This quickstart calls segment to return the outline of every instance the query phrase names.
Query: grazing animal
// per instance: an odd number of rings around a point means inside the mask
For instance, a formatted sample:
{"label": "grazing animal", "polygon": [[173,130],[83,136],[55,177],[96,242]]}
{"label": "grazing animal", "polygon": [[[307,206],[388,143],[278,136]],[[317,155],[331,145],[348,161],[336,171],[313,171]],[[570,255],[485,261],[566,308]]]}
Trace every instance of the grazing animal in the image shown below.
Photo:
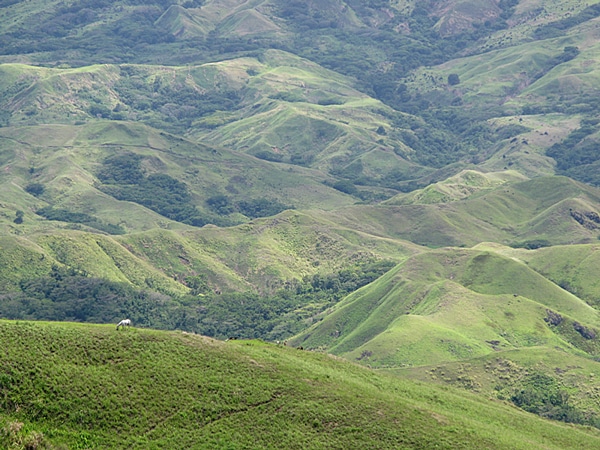
{"label": "grazing animal", "polygon": [[131,320],[129,319],[123,319],[125,320],[121,320],[117,325],[116,329],[119,330],[119,327],[127,327],[131,326]]}

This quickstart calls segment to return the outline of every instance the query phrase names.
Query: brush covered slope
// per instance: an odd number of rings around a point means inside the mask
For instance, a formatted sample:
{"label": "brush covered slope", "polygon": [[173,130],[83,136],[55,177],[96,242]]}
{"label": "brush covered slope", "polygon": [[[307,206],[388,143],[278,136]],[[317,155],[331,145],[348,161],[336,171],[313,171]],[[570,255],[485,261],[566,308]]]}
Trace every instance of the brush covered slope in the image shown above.
{"label": "brush covered slope", "polygon": [[[194,143],[185,139],[132,122],[116,122],[108,121],[79,126],[53,125],[2,128],[0,143],[5,157],[1,182],[6,223],[12,224],[16,209],[27,206],[29,210],[42,211],[38,218],[85,224],[111,234],[173,226],[173,221],[199,226],[209,223],[232,225],[258,216],[273,215],[287,208],[305,208],[309,206],[327,208],[351,203],[353,198],[324,184],[327,178],[323,173],[304,169],[283,167],[227,150]],[[25,215],[23,222],[27,223],[36,217]]]}
{"label": "brush covered slope", "polygon": [[361,230],[368,233],[406,240],[430,247],[451,246],[472,246],[485,241],[492,241],[513,246],[531,248],[560,244],[591,243],[597,239],[600,220],[596,217],[599,209],[600,192],[597,188],[577,182],[567,177],[538,177],[523,181],[522,176],[513,172],[483,173],[464,171],[456,176],[408,194],[400,194],[378,205],[357,205],[324,213],[331,220],[336,220],[348,227]]}
{"label": "brush covered slope", "polygon": [[[315,214],[288,211],[271,218],[256,219],[249,223],[229,228],[207,227],[199,228],[189,227],[177,230],[158,229],[115,236],[81,230],[69,223],[54,222],[55,229],[39,231],[34,223],[17,229],[20,232],[2,237],[0,284],[5,292],[15,288],[27,279],[50,274],[56,267],[73,270],[81,274],[129,284],[141,288],[150,288],[173,295],[190,291],[185,278],[198,276],[204,277],[211,291],[229,292],[242,290],[266,292],[293,281],[317,274],[326,274],[374,261],[401,261],[421,248],[405,241],[381,237],[339,226]],[[22,231],[30,227],[34,230],[30,234]]]}
{"label": "brush covered slope", "polygon": [[449,389],[441,389],[373,372],[354,364],[327,356],[256,341],[217,341],[191,334],[133,329],[117,331],[111,326],[1,321],[0,325],[3,356],[2,393],[0,419],[0,444],[9,448],[298,448],[468,448],[513,449],[540,448],[563,449],[571,448],[588,449],[597,448],[600,438],[597,430],[546,421],[500,402],[485,401],[476,396]]}

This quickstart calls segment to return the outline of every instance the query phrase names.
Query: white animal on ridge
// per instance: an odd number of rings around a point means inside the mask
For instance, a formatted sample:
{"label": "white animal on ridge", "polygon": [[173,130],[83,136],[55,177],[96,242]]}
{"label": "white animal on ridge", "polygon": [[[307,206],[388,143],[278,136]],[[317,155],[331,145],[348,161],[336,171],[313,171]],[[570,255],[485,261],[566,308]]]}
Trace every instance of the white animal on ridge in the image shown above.
{"label": "white animal on ridge", "polygon": [[119,330],[119,327],[127,327],[131,326],[131,320],[129,319],[123,319],[125,320],[121,320],[117,325],[117,328],[115,329]]}

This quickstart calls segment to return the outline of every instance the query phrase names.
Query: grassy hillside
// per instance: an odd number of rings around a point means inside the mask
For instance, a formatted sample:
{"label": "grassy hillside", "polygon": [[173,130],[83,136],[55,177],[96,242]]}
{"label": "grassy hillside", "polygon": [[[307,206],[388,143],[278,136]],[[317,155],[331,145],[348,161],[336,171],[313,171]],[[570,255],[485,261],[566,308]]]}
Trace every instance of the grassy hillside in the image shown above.
{"label": "grassy hillside", "polygon": [[505,349],[535,346],[560,347],[579,354],[583,349],[590,356],[597,356],[596,346],[586,347],[584,341],[573,341],[574,336],[561,327],[553,328],[549,310],[569,319],[572,328],[574,321],[595,328],[600,322],[598,312],[577,297],[563,290],[520,262],[489,251],[442,249],[413,256],[373,283],[347,297],[324,316],[322,320],[296,338],[294,342],[310,347],[323,347],[334,353],[343,355],[376,366],[426,365],[436,362],[462,360],[493,353],[496,347]]}
{"label": "grassy hillside", "polygon": [[472,391],[511,401],[517,406],[545,417],[597,426],[600,422],[596,397],[598,361],[600,354],[599,326],[600,318],[593,295],[597,284],[593,266],[596,249],[592,246],[564,246],[528,251],[484,244],[474,249],[447,248],[421,253],[408,259],[374,282],[354,292],[322,314],[320,320],[291,340],[296,345],[321,349],[374,368],[389,369],[396,374],[412,376],[424,381],[450,384]]}
{"label": "grassy hillside", "polygon": [[195,283],[212,292],[248,291],[266,293],[314,275],[332,275],[347,265],[382,259],[398,262],[426,247],[469,246],[491,241],[522,248],[591,243],[598,238],[598,192],[554,173],[558,172],[593,182],[595,144],[599,131],[589,99],[594,97],[596,2],[463,2],[327,2],[315,3],[268,1],[244,3],[216,0],[142,4],[132,1],[63,4],[52,0],[31,3],[9,2],[1,6],[7,18],[1,25],[0,130],[0,229],[6,237],[2,282],[6,289],[18,289],[21,282],[62,269],[176,296],[187,294]]}
{"label": "grassy hillside", "polygon": [[411,123],[424,125],[422,121],[412,116],[398,114],[377,100],[357,90],[352,80],[309,61],[281,51],[269,50],[258,56],[190,66],[100,65],[71,68],[43,68],[18,64],[0,65],[3,81],[0,90],[0,101],[5,113],[5,125],[18,126],[53,123],[79,124],[104,120],[134,121],[190,138],[198,142],[252,154],[264,160],[322,169],[363,184],[389,186],[427,174],[430,170],[422,166],[422,157],[402,140],[399,128],[408,129]]}
{"label": "grassy hillside", "polygon": [[530,267],[551,280],[566,290],[576,295],[594,307],[598,308],[598,284],[595,274],[598,263],[598,246],[594,244],[584,245],[559,246],[532,252],[523,252],[516,255],[527,263]]}
{"label": "grassy hillside", "polygon": [[273,218],[255,220],[247,224],[229,228],[207,227],[200,229],[190,227],[176,231],[159,229],[119,236],[112,236],[67,229],[44,232],[23,233],[23,227],[15,225],[15,230],[20,231],[20,236],[6,236],[1,239],[3,264],[0,270],[0,287],[8,292],[17,289],[22,281],[51,273],[53,267],[58,266],[91,276],[118,282],[125,282],[139,288],[150,288],[172,295],[178,295],[188,291],[186,277],[202,276],[211,291],[251,291],[270,292],[284,285],[318,273],[324,275],[375,260],[399,261],[420,249],[410,243],[371,235],[344,228],[313,215],[289,211]]}
{"label": "grassy hillside", "polygon": [[[600,152],[600,111],[597,104],[600,1],[560,0],[442,1],[278,0],[77,0],[0,1],[0,280],[0,316],[21,322],[0,322],[0,447],[37,448],[598,448],[597,431],[543,421],[523,412],[600,428],[599,378],[600,332],[597,244],[600,232]],[[398,378],[326,356],[254,341],[219,342],[191,334],[134,329],[116,333],[113,326],[22,322],[33,319],[109,323],[127,315],[139,327],[192,331],[213,336],[291,340],[295,345],[327,351]]]}
{"label": "grassy hillside", "polygon": [[[321,169],[344,180],[343,190],[363,200],[379,199],[447,178],[472,164],[496,171],[515,169],[528,176],[549,175],[556,171],[547,149],[563,140],[568,129],[577,129],[581,115],[594,115],[595,66],[594,19],[598,14],[597,2],[553,2],[543,5],[528,1],[505,1],[492,5],[481,1],[427,3],[416,8],[413,2],[383,2],[367,5],[352,1],[309,5],[272,1],[237,3],[215,1],[138,4],[126,1],[112,3],[63,5],[49,1],[30,9],[17,2],[4,7],[10,20],[0,28],[0,35],[7,45],[0,93],[4,125],[98,120],[134,120],[206,143],[224,146],[271,161]],[[592,165],[583,171],[558,169],[566,175],[597,184]],[[33,19],[42,23],[37,34],[27,31]],[[445,174],[432,174],[432,168],[439,168],[455,163]],[[91,42],[103,41],[102,51]],[[574,159],[576,166],[590,164]]]}
{"label": "grassy hillside", "polygon": [[398,238],[433,247],[448,246],[471,246],[481,242],[492,241],[514,246],[531,247],[549,245],[591,242],[595,241],[598,235],[596,222],[588,216],[595,218],[599,197],[596,189],[564,177],[542,177],[505,184],[494,176],[468,172],[462,181],[459,176],[406,195],[399,195],[377,206],[359,205],[336,210],[334,219],[332,213],[325,213],[331,220],[336,220],[345,225],[372,234]]}
{"label": "grassy hillside", "polygon": [[[91,223],[118,226],[127,231],[137,231],[160,227],[179,227],[171,219],[182,221],[176,214],[166,218],[160,206],[147,203],[152,194],[143,194],[143,184],[138,189],[138,195],[124,195],[130,180],[98,180],[103,171],[115,172],[109,158],[127,158],[139,166],[141,180],[149,184],[152,175],[167,175],[183,184],[189,195],[185,201],[180,200],[180,205],[198,208],[195,214],[204,222],[231,224],[245,221],[244,216],[233,214],[237,203],[244,201],[251,203],[261,199],[276,206],[278,212],[287,207],[301,208],[319,205],[324,208],[352,203],[354,198],[322,183],[329,178],[322,173],[301,168],[284,167],[226,150],[199,144],[131,122],[105,122],[86,125],[55,125],[2,128],[0,132],[0,145],[5,156],[0,182],[3,186],[4,228],[14,228],[15,210],[25,211],[22,229],[45,229],[33,212],[45,207],[87,214],[90,218],[78,223]],[[210,208],[207,199],[222,195],[231,205],[230,210],[218,211]],[[264,214],[259,210],[246,212],[251,216]],[[114,185],[122,186],[116,193]],[[44,136],[44,145],[38,142]],[[31,190],[32,185],[40,189]]]}
{"label": "grassy hillside", "polygon": [[247,448],[478,448],[517,449],[521,448],[592,449],[598,446],[600,435],[594,430],[546,421],[497,401],[391,377],[327,356],[254,341],[218,342],[196,335],[135,329],[116,331],[113,326],[11,322],[0,322],[2,347],[2,412],[0,416],[0,442],[2,446],[21,448]]}
{"label": "grassy hillside", "polygon": [[[404,239],[431,246],[468,245],[494,240],[515,246],[530,248],[570,242],[594,242],[597,237],[597,193],[592,189],[563,178],[548,178],[503,185],[504,176],[484,176],[470,171],[460,177],[390,201],[382,206],[357,206],[326,212],[283,213],[271,219],[257,219],[245,225],[222,229],[213,227],[195,228],[169,221],[141,206],[129,203],[128,213],[115,216],[121,202],[98,191],[91,176],[80,184],[70,181],[64,185],[60,203],[51,204],[55,209],[85,212],[107,223],[119,224],[127,232],[157,226],[164,229],[107,238],[67,230],[101,225],[48,220],[34,213],[47,203],[43,199],[52,200],[51,191],[57,188],[58,178],[49,178],[47,191],[37,197],[22,190],[20,195],[32,204],[28,209],[19,204],[5,210],[5,228],[21,236],[20,240],[7,240],[5,245],[29,248],[39,255],[24,266],[12,265],[10,253],[6,253],[3,279],[15,287],[26,273],[37,273],[42,265],[46,273],[55,263],[114,281],[128,281],[139,287],[153,287],[165,292],[181,292],[183,280],[188,276],[204,275],[214,290],[271,289],[286,281],[318,273],[331,273],[350,261],[355,263],[373,258],[399,261],[418,248],[397,240]],[[21,163],[22,177],[8,175],[9,179],[27,185],[24,179],[44,181],[55,169],[51,166],[38,167],[31,178],[26,163]],[[177,170],[183,170],[168,159],[163,161],[147,156],[150,170],[169,164]],[[21,207],[25,211],[23,223],[15,223],[16,213]],[[190,176],[188,186],[196,186],[200,194],[205,193]],[[64,229],[59,234],[51,231],[58,226]],[[152,218],[155,222],[146,222],[145,217]],[[10,169],[18,174],[16,167]]]}
{"label": "grassy hillside", "polygon": [[498,351],[489,355],[464,361],[411,368],[391,369],[389,371],[401,377],[433,383],[453,386],[493,398],[507,400],[527,410],[549,418],[585,422],[598,426],[597,397],[595,393],[598,389],[598,363],[554,349],[535,347],[525,349]]}

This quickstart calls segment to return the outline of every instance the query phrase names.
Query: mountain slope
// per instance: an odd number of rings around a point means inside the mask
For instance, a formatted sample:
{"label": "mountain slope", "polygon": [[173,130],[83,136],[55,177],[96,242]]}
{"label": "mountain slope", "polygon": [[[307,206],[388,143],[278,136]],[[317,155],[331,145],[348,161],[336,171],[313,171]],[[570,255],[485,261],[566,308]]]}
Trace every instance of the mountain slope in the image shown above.
{"label": "mountain slope", "polygon": [[432,448],[482,448],[595,448],[600,438],[596,431],[546,421],[507,406],[450,390],[443,390],[379,374],[330,357],[253,341],[220,342],[194,335],[131,329],[116,332],[112,326],[1,322],[0,338],[5,352],[2,359],[7,368],[2,377],[3,411],[0,415],[2,445],[37,445],[78,447],[143,448],[175,447],[198,448],[234,447],[270,448],[274,446],[289,448]]}
{"label": "mountain slope", "polygon": [[0,285],[4,291],[13,292],[24,280],[49,275],[55,266],[116,282],[125,282],[143,290],[149,288],[173,295],[188,292],[186,277],[202,276],[212,292],[250,291],[271,292],[290,282],[298,281],[315,274],[328,274],[357,265],[379,260],[399,261],[420,250],[417,246],[405,242],[373,236],[341,227],[308,214],[290,211],[268,219],[257,219],[248,224],[228,228],[206,227],[200,229],[189,227],[178,230],[155,230],[118,236],[110,236],[66,229],[43,233],[38,231],[27,235],[2,237]]}
{"label": "mountain slope", "polygon": [[[1,181],[9,190],[3,199],[6,209],[21,209],[27,212],[48,206],[85,213],[132,231],[177,225],[169,220],[142,206],[148,206],[142,196],[123,196],[116,198],[98,179],[103,169],[110,168],[110,157],[129,155],[129,164],[138,164],[137,170],[147,179],[154,174],[168,175],[183,183],[191,198],[186,203],[200,209],[208,221],[219,219],[206,203],[207,198],[226,194],[231,202],[264,198],[279,205],[301,207],[319,204],[325,208],[353,202],[352,198],[323,184],[327,177],[320,172],[283,167],[225,150],[197,144],[132,122],[107,122],[79,126],[55,125],[33,127],[5,128],[0,130],[0,144],[6,153]],[[41,185],[42,192],[29,193],[25,190],[31,185]],[[105,185],[129,185],[131,180],[108,181]],[[36,218],[27,214],[24,224],[31,224]],[[45,135],[45,145],[40,147],[37,140]],[[244,218],[232,216],[230,222],[240,222]],[[114,217],[118,210],[120,217]]]}
{"label": "mountain slope", "polygon": [[[592,242],[598,235],[596,222],[585,215],[595,216],[600,198],[596,189],[564,177],[540,177],[525,181],[493,185],[484,189],[472,186],[472,181],[460,182],[453,188],[464,193],[446,196],[447,185],[453,185],[452,181],[444,182],[410,194],[397,196],[379,205],[359,205],[335,210],[335,219],[346,226],[374,234],[403,239],[433,247],[446,246],[471,246],[484,241],[493,241],[509,245],[526,246]],[[332,221],[334,214],[326,213]],[[479,177],[485,179],[487,174]]]}
{"label": "mountain slope", "polygon": [[[198,142],[252,154],[266,160],[318,168],[339,174],[349,170],[356,176],[370,179],[372,184],[385,184],[392,174],[399,173],[402,180],[425,175],[429,171],[420,165],[412,150],[402,142],[397,131],[387,136],[386,129],[391,130],[397,114],[380,102],[355,89],[352,80],[291,54],[268,49],[257,58],[243,58],[192,66],[97,65],[75,68],[42,68],[17,64],[7,64],[0,66],[4,81],[1,87],[0,100],[8,124],[23,125],[46,123],[78,123],[101,119],[137,121],[178,134],[184,134]],[[417,118],[405,115],[403,121],[419,123]]]}
{"label": "mountain slope", "polygon": [[[441,249],[411,257],[375,282],[350,295],[325,315],[321,321],[297,337],[294,342],[310,347],[323,346],[332,352],[378,366],[420,365],[471,358],[493,353],[495,348],[516,348],[534,346],[556,346],[571,350],[573,344],[568,336],[563,336],[549,325],[548,311],[553,311],[572,320],[596,327],[600,322],[599,313],[580,299],[558,287],[520,262],[488,251],[448,249]],[[590,352],[595,356],[597,349]]]}
{"label": "mountain slope", "polygon": [[[239,336],[284,339],[309,327],[296,338],[306,346],[323,348],[370,366],[476,390],[546,417],[599,426],[596,377],[600,353],[596,246],[600,225],[600,181],[600,111],[597,104],[600,2],[563,0],[321,1],[279,0],[141,0],[15,1],[0,2],[0,231],[0,313],[11,318],[110,322],[126,314],[139,326],[200,331],[218,337]],[[483,427],[470,427],[468,413],[459,424],[482,431],[480,442],[512,448],[527,444]],[[272,399],[216,413],[217,423],[236,420],[255,406],[268,409]],[[436,445],[455,447],[459,438],[447,437],[444,420],[437,420]],[[310,433],[330,431],[338,421],[315,421]],[[179,420],[177,413],[153,424],[169,440],[166,424]],[[543,447],[568,446],[564,441],[526,439]],[[431,447],[406,434],[400,445]],[[86,435],[67,438],[84,448]],[[329,436],[338,447],[346,447],[333,430]],[[210,417],[199,405],[189,415]],[[295,428],[284,437],[306,436]],[[370,428],[379,438],[390,431]],[[349,424],[340,434],[359,432]],[[131,446],[151,442],[143,436]]]}

